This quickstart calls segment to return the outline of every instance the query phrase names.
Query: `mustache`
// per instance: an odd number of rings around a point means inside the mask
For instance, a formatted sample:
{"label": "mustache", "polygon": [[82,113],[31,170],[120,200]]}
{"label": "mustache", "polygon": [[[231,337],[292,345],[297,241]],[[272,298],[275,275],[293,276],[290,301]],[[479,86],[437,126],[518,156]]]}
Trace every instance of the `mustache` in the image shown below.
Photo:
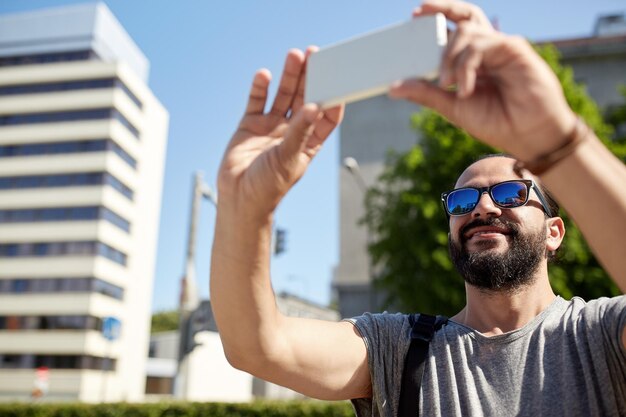
{"label": "mustache", "polygon": [[465,242],[466,240],[465,236],[467,231],[473,228],[483,226],[489,226],[502,227],[508,229],[510,232],[511,236],[515,237],[519,233],[519,229],[518,225],[510,221],[498,218],[490,217],[486,219],[478,218],[473,220],[464,226],[460,229],[459,236],[462,242]]}

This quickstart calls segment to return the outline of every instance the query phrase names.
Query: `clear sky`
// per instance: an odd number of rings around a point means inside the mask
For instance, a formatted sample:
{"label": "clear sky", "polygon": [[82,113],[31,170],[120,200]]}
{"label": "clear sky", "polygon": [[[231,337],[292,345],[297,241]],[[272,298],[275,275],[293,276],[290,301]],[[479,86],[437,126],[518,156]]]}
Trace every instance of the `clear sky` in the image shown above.
{"label": "clear sky", "polygon": [[[278,78],[286,51],[291,48],[304,48],[312,44],[323,46],[410,18],[412,8],[420,4],[414,1],[330,0],[307,1],[231,0],[105,0],[105,2],[151,62],[149,86],[170,112],[170,124],[153,302],[153,310],[176,308],[185,254],[192,174],[196,170],[204,170],[207,183],[214,186],[221,155],[243,111],[248,89],[255,69],[266,67]],[[306,174],[281,205],[276,216],[277,226],[288,229],[287,252],[272,261],[272,278],[275,291],[288,291],[321,304],[329,303],[333,269],[338,263],[338,193],[337,180],[340,163],[338,153],[338,137],[333,135]],[[502,31],[525,36],[532,40],[543,40],[590,36],[597,15],[626,11],[625,0],[512,1],[491,0],[477,2],[491,19],[496,18]],[[199,227],[196,269],[201,296],[207,297],[211,247],[215,209],[208,203],[204,203]],[[0,13],[79,3],[75,0],[0,0]]]}

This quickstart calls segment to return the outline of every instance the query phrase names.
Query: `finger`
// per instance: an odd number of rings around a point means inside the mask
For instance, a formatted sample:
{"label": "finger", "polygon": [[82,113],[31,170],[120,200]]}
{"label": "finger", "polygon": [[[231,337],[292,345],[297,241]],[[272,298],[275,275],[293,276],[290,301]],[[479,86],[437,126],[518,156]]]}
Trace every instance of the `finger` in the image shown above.
{"label": "finger", "polygon": [[413,11],[413,16],[431,15],[437,13],[443,13],[447,19],[457,23],[464,21],[470,21],[492,28],[491,23],[482,10],[478,7],[472,4],[453,0],[426,0],[422,5]]}
{"label": "finger", "polygon": [[280,117],[285,117],[292,105],[298,86],[298,84],[304,63],[304,56],[301,50],[293,49],[288,52],[277,93],[272,106],[270,113]]}
{"label": "finger", "polygon": [[310,156],[317,152],[318,148],[323,144],[332,132],[342,120],[345,108],[344,104],[324,111],[322,116],[315,126],[313,133],[305,145],[307,152]]}
{"label": "finger", "polygon": [[470,96],[475,90],[478,71],[483,58],[484,42],[476,42],[466,47],[458,57],[455,67],[455,71],[458,89],[457,90],[457,94],[459,98],[465,98]]}
{"label": "finger", "polygon": [[317,121],[321,114],[319,107],[314,104],[306,104],[291,119],[283,140],[278,147],[278,152],[281,164],[287,172],[295,172],[300,159],[300,154],[309,138],[313,132]]}
{"label": "finger", "polygon": [[266,105],[268,88],[271,78],[271,73],[266,69],[261,69],[256,72],[253,81],[245,113],[246,115],[257,114],[262,114]]}
{"label": "finger", "polygon": [[437,111],[453,122],[452,117],[455,103],[457,99],[455,93],[443,90],[435,85],[422,80],[413,79],[398,82],[393,84],[388,95],[392,98],[409,100],[417,104],[429,107]]}
{"label": "finger", "polygon": [[444,52],[440,66],[440,70],[439,85],[443,88],[449,87],[457,82],[456,77],[456,72],[453,67],[459,55],[470,43],[474,36],[474,30],[475,26],[467,23],[461,23],[451,37]]}
{"label": "finger", "polygon": [[305,61],[298,83],[296,94],[294,98],[291,110],[293,114],[300,110],[304,104],[304,93],[305,89],[306,79],[307,64],[309,56],[319,50],[319,48],[315,46],[309,46],[305,53]]}

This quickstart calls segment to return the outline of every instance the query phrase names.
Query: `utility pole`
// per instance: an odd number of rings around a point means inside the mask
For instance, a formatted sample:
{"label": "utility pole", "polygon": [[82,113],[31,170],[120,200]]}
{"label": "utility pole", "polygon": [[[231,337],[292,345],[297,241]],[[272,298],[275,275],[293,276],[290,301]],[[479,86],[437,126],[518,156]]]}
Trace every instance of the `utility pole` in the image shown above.
{"label": "utility pole", "polygon": [[191,209],[189,223],[187,248],[184,269],[184,274],[181,280],[181,287],[179,303],[179,346],[176,379],[174,389],[176,398],[185,399],[187,392],[188,365],[185,360],[190,352],[190,347],[188,343],[189,320],[192,314],[200,304],[195,273],[195,262],[197,231],[199,220],[201,203],[203,199],[208,199],[215,207],[217,203],[217,196],[213,189],[204,182],[202,172],[196,171],[193,179]]}

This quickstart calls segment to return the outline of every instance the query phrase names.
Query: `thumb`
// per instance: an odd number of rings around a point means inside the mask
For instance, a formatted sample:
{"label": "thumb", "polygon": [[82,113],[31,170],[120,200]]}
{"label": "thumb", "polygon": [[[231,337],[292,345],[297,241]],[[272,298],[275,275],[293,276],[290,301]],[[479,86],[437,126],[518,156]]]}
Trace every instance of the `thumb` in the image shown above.
{"label": "thumb", "polygon": [[315,127],[315,123],[321,115],[321,111],[317,105],[313,104],[306,104],[292,117],[285,133],[283,142],[279,146],[279,154],[281,161],[287,169],[295,168],[295,164],[299,162],[300,154],[312,133]]}
{"label": "thumb", "polygon": [[393,84],[389,92],[390,98],[404,99],[433,109],[448,118],[452,117],[452,113],[455,101],[457,100],[456,94],[452,92],[446,91],[435,85],[422,80],[411,79],[397,82]]}

